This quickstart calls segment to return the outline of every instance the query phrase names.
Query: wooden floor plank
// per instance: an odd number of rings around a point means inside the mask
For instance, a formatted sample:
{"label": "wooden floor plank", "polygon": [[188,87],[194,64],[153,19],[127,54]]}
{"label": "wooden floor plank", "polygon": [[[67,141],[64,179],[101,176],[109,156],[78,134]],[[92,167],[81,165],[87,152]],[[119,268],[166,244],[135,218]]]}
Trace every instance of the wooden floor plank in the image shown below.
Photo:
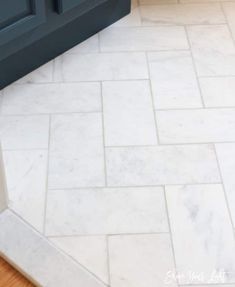
{"label": "wooden floor plank", "polygon": [[0,256],[0,287],[35,287],[35,285],[34,285],[19,272],[9,264],[2,258]]}

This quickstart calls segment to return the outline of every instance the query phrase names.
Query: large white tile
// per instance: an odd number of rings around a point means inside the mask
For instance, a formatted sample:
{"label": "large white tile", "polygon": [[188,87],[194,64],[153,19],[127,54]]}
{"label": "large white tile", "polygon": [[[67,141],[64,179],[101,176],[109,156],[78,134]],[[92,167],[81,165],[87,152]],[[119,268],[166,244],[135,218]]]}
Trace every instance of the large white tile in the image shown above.
{"label": "large white tile", "polygon": [[168,231],[168,227],[165,209],[164,196],[162,188],[158,187],[147,187],[143,188],[136,188],[92,189],[64,190],[49,190],[47,204],[46,227],[46,233],[48,236],[55,235],[68,235],[109,234],[138,233],[164,232]]}
{"label": "large white tile", "polygon": [[201,98],[197,81],[196,77],[190,52],[186,51],[176,52],[163,52],[149,53],[148,56],[150,71],[150,75],[152,86],[155,105],[155,109],[162,109],[200,107],[202,106]]}
{"label": "large white tile", "polygon": [[89,186],[104,186],[104,154],[103,145],[102,122],[101,115],[98,113],[91,113],[89,114],[56,115],[52,116],[51,125],[50,153],[49,176],[49,188],[71,188]]}
{"label": "large white tile", "polygon": [[[226,283],[234,283],[235,279],[235,244],[233,230],[230,220],[225,200],[223,189],[221,185],[197,185],[193,186],[171,186],[166,187],[166,194],[175,254],[177,271],[185,276],[178,277],[181,284]],[[224,282],[221,282],[221,278],[217,278],[217,281],[211,282],[213,272],[225,272]],[[194,272],[194,274],[202,274],[199,276],[191,277],[190,272]]]}
{"label": "large white tile", "polygon": [[101,104],[100,85],[97,83],[52,83],[48,84],[36,84],[14,85],[10,86],[4,90],[4,97],[2,105],[2,114],[26,114],[49,113],[85,112],[96,111],[101,111]]}
{"label": "large white tile", "polygon": [[30,73],[20,79],[15,82],[17,83],[43,83],[52,82],[53,78],[53,61],[52,61],[42,66]]}
{"label": "large white tile", "polygon": [[41,149],[48,148],[49,119],[49,116],[0,116],[0,136],[3,149],[36,149],[34,148]]}
{"label": "large white tile", "polygon": [[157,139],[155,122],[151,96],[150,86],[148,81],[124,81],[122,82],[107,82],[103,83],[103,103],[105,138],[105,144],[109,146],[132,145],[151,145],[157,143]]}
{"label": "large white tile", "polygon": [[109,239],[110,273],[112,287],[150,287],[177,286],[176,282],[166,283],[166,275],[169,271],[174,270],[174,264],[171,243],[170,238],[168,234],[150,234],[148,235],[132,235],[110,236]]}
{"label": "large white tile", "polygon": [[107,244],[106,236],[79,236],[75,237],[53,237],[49,239],[58,247],[66,253],[72,257],[83,266],[93,273],[107,284],[109,283],[108,275]]}
{"label": "large white tile", "polygon": [[140,6],[140,9],[143,25],[161,25],[166,24],[179,25],[202,24],[218,24],[225,23],[226,21],[220,6],[218,3],[210,4],[202,3],[204,4],[195,4],[167,5],[145,6]]}
{"label": "large white tile", "polygon": [[235,179],[234,175],[235,167],[235,143],[230,143],[232,144],[216,144],[216,150],[220,167],[221,172],[224,185],[226,194],[228,199],[228,202],[233,221],[235,224]]}
{"label": "large white tile", "polygon": [[47,159],[47,152],[38,150],[30,151],[14,151],[4,152],[4,162],[6,171],[7,185],[7,189],[9,201],[9,206],[29,223],[42,233],[43,229],[46,187]]}
{"label": "large white tile", "polygon": [[234,107],[235,105],[235,77],[210,77],[206,78],[200,78],[200,83],[204,101],[206,107]]}
{"label": "large white tile", "polygon": [[231,132],[235,130],[235,109],[200,109],[198,110],[186,110],[164,111],[159,111],[156,113],[159,137],[161,143],[201,143],[222,142],[226,142],[235,141],[235,132]]}
{"label": "large white tile", "polygon": [[147,61],[144,53],[140,52],[136,52],[134,53],[100,53],[78,54],[75,55],[69,54],[64,55],[56,59],[55,80],[58,81],[91,81],[114,80],[137,79],[147,79],[148,77]]}
{"label": "large white tile", "polygon": [[214,76],[219,75],[226,76],[235,75],[235,47],[233,42],[229,31],[227,25],[213,25],[205,26],[191,26],[187,28],[191,44],[197,70],[199,76]]}
{"label": "large white tile", "polygon": [[194,183],[207,183],[220,181],[220,178],[215,155],[214,150],[212,145],[189,145],[185,146],[169,146],[147,147],[112,148],[106,148],[107,170],[107,175],[108,185],[113,186],[125,186],[175,184]]}
{"label": "large white tile", "polygon": [[148,51],[161,50],[184,49],[188,49],[188,44],[185,31],[182,27],[170,26],[172,27],[114,27],[106,29],[100,33],[100,41],[101,51],[107,52],[111,51]]}
{"label": "large white tile", "polygon": [[39,286],[52,287],[66,287],[64,286],[75,287],[81,286],[88,287],[106,287],[86,270],[69,258],[69,257],[62,253],[39,233],[33,230],[30,226],[26,224],[14,214],[11,211],[7,210],[0,215],[0,252],[12,262],[21,270],[31,278],[33,278]]}

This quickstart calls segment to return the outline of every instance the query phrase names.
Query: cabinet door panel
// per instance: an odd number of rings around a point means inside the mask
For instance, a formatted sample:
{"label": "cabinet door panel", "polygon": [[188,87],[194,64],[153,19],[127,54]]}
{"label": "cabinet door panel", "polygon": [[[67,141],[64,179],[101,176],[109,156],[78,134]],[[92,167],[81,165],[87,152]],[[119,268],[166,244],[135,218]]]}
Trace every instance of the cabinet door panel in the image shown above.
{"label": "cabinet door panel", "polygon": [[45,7],[44,0],[4,0],[0,0],[0,45],[4,44],[9,41],[16,38],[26,32],[35,28],[41,24],[45,21]]}
{"label": "cabinet door panel", "polygon": [[66,12],[87,1],[88,0],[58,0],[58,13],[60,13],[61,14]]}

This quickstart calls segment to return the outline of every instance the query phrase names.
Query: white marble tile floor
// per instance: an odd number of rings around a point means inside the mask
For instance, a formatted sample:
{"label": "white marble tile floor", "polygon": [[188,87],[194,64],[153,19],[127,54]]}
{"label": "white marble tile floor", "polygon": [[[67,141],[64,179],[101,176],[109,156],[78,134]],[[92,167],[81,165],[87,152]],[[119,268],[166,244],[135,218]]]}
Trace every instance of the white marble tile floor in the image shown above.
{"label": "white marble tile floor", "polygon": [[3,211],[5,205],[0,202],[0,250],[44,287],[193,287],[235,287],[235,17],[235,0],[135,0],[132,4],[132,13],[111,26],[4,89],[0,95],[0,133],[8,187],[9,209]]}

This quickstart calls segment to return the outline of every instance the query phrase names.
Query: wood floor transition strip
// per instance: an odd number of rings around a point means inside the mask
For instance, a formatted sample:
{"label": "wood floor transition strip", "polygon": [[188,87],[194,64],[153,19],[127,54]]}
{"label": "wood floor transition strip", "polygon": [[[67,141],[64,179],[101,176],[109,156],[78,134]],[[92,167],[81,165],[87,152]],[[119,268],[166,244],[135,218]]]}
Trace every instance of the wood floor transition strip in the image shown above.
{"label": "wood floor transition strip", "polygon": [[36,287],[18,271],[12,266],[2,258],[0,256],[0,286],[5,287]]}

